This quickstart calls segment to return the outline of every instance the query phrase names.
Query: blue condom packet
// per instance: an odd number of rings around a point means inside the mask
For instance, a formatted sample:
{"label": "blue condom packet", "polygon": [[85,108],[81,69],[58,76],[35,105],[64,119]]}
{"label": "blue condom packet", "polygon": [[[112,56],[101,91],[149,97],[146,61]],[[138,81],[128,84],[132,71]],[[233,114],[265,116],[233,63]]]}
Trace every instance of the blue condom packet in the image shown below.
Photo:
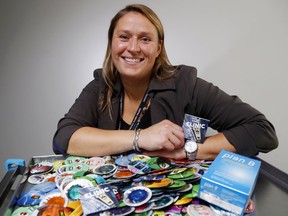
{"label": "blue condom packet", "polygon": [[108,210],[117,207],[119,207],[119,203],[121,200],[121,196],[119,192],[117,187],[109,184],[100,184],[102,185],[98,185],[79,189],[80,199],[80,201],[82,205],[84,215],[86,215],[99,212]]}
{"label": "blue condom packet", "polygon": [[182,126],[182,127],[184,131],[185,138],[189,140],[193,140],[196,142],[198,142],[203,143],[205,138],[208,127],[210,120],[188,114],[185,114],[184,119]]}
{"label": "blue condom packet", "polygon": [[56,184],[53,182],[44,182],[33,186],[30,190],[26,192],[22,195],[20,197],[17,201],[17,204],[20,206],[29,206],[38,205],[43,197],[49,192],[50,192],[55,189],[56,189]]}

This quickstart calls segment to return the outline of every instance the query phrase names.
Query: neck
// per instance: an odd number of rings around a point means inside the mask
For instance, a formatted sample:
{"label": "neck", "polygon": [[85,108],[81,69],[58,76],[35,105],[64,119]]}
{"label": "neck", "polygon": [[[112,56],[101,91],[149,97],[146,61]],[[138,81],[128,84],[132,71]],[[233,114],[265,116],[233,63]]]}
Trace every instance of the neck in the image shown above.
{"label": "neck", "polygon": [[131,124],[133,119],[142,100],[148,87],[149,83],[150,82],[142,82],[137,85],[135,83],[131,82],[126,83],[122,81],[122,82],[124,89],[124,101],[123,105],[122,116],[123,120],[129,124]]}
{"label": "neck", "polygon": [[143,97],[149,85],[149,81],[142,81],[138,83],[134,82],[124,82],[122,81],[124,89],[124,94],[126,98],[127,96],[130,100],[137,101],[142,100]]}

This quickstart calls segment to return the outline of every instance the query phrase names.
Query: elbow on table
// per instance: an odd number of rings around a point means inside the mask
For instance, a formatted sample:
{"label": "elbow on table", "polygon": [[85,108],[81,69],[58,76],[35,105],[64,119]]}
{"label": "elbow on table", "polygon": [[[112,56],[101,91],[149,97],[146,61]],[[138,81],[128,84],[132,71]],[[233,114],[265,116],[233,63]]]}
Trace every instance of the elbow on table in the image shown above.
{"label": "elbow on table", "polygon": [[261,139],[261,146],[259,146],[258,150],[263,153],[267,153],[275,149],[279,146],[279,143],[276,133],[270,133],[272,134],[268,134],[264,139]]}

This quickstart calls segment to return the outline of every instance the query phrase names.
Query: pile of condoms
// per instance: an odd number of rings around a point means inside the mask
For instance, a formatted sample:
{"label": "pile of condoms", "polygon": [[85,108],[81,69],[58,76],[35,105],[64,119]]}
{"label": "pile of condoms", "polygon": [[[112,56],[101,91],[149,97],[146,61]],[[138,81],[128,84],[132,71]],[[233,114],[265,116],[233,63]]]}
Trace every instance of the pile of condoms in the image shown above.
{"label": "pile of condoms", "polygon": [[87,215],[189,215],[235,215],[208,203],[198,198],[198,194],[201,176],[206,172],[212,161],[193,161],[181,160],[177,161],[159,157],[150,157],[132,153],[128,155],[84,158],[84,157],[71,156],[52,162],[43,161],[30,166],[26,181],[31,187],[27,190],[18,198],[15,210],[12,212],[12,216],[19,215],[47,215],[45,216],[59,215],[63,216],[70,215],[74,216]]}
{"label": "pile of condoms", "polygon": [[12,213],[13,216],[18,215],[30,215],[34,216],[39,215],[59,215],[63,216],[70,215],[74,216],[87,215],[158,215],[234,215],[233,213],[225,211],[202,200],[197,197],[199,190],[201,178],[213,161],[193,161],[181,160],[177,161],[159,157],[150,157],[133,153],[128,155],[84,158],[84,157],[71,156],[52,162],[42,161],[29,167],[29,171],[25,182],[31,186],[18,198],[15,209]]}

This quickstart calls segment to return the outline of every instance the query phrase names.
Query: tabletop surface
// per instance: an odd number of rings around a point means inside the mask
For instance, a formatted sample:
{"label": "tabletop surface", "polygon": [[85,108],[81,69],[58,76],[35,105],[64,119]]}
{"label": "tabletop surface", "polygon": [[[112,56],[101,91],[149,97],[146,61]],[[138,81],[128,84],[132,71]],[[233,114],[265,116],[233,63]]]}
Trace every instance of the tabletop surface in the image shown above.
{"label": "tabletop surface", "polygon": [[[262,161],[260,170],[256,185],[254,191],[252,199],[255,201],[256,209],[254,213],[249,216],[257,215],[264,216],[287,216],[288,208],[288,175],[280,170],[276,168],[264,161],[260,159]],[[2,181],[0,186],[2,186],[3,181]]]}

